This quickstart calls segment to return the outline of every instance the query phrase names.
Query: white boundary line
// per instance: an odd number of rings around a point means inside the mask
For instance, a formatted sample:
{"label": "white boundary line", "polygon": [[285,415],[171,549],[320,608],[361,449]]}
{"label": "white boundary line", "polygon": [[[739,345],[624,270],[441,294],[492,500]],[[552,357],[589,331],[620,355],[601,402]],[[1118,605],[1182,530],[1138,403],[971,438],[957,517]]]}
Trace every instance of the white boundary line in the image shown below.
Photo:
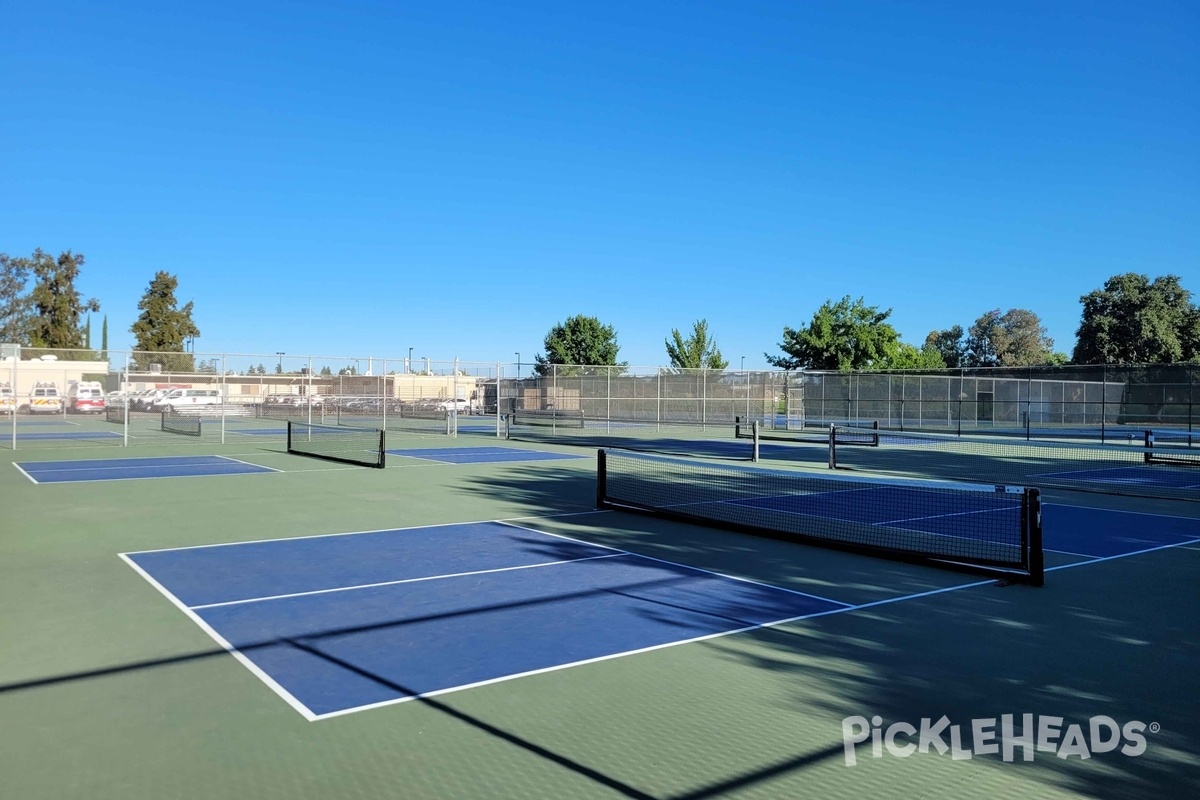
{"label": "white boundary line", "polygon": [[49,481],[37,485],[76,485],[81,483],[138,481],[183,478],[192,479],[196,478],[231,477],[241,477],[251,475],[264,475],[279,471],[264,467],[262,472],[214,473],[187,475],[173,475],[115,478],[102,478],[78,480]]}
{"label": "white boundary line", "polygon": [[573,538],[565,535],[543,531],[521,525],[516,525],[509,522],[501,522],[502,525],[580,544],[611,550],[618,554],[630,556],[696,572],[704,573],[722,578],[751,584],[841,606],[850,606],[850,604],[824,597],[763,582],[706,569],[637,553],[606,545],[596,544]]}
{"label": "white boundary line", "polygon": [[311,721],[318,721],[416,700],[531,676],[669,648],[761,629],[772,628],[798,621],[839,614],[971,587],[994,583],[994,580],[986,580],[871,602],[863,604],[800,615],[660,644],[523,672],[389,700],[315,715]]}
{"label": "white boundary line", "polygon": [[[785,588],[628,552],[604,545],[584,543],[623,554],[655,561],[788,592],[821,601],[838,604],[843,607],[743,627],[584,660],[508,675],[420,694],[383,701],[321,714],[315,714],[239,651],[225,640],[193,611],[176,598],[130,559],[129,554],[121,553],[120,557],[207,633],[224,649],[233,656],[309,721],[318,721],[424,698],[618,658],[760,629],[771,628],[806,619],[811,619],[871,608],[996,583],[994,578],[853,605]],[[1138,551],[1047,568],[1047,572],[1093,564],[1171,548],[1200,543],[1200,538]],[[570,541],[580,541],[567,536],[515,525],[505,520],[490,520],[512,527]],[[598,513],[593,511],[555,515],[543,515],[513,519],[537,519]],[[382,531],[358,532],[289,538],[302,539],[373,533]],[[447,523],[443,525],[421,526],[391,530],[402,530],[472,523]],[[140,551],[146,553],[199,548],[170,548],[156,551]],[[240,542],[232,544],[248,544],[257,542]],[[221,545],[205,545],[200,547],[225,546]],[[260,541],[287,541],[280,539]]]}
{"label": "white boundary line", "polygon": [[20,466],[20,464],[16,462],[11,462],[15,468],[19,471],[35,485],[42,485]]}
{"label": "white boundary line", "polygon": [[[61,461],[97,461],[110,462],[156,460],[177,459],[214,458],[221,458],[226,457],[219,454],[203,453],[195,454],[158,456],[150,455],[119,457],[115,458],[61,459],[46,459],[36,463],[57,463]],[[234,454],[236,455],[253,456],[259,454]],[[62,451],[56,451],[57,455]]]}
{"label": "white boundary line", "polygon": [[129,551],[127,555],[137,555],[142,554],[246,545],[264,544],[277,542],[383,533],[455,526],[480,525],[492,523],[506,523],[512,521],[545,519],[578,516],[592,514],[607,514],[612,512],[606,509],[591,509],[586,511],[568,512],[549,514],[527,515],[509,518],[439,523],[321,534],[313,534],[298,536],[216,543],[135,551]]}
{"label": "white boundary line", "polygon": [[1102,557],[1091,557],[1091,560],[1045,568],[1045,572],[1057,571],[1102,562],[1169,549],[1191,545],[1200,544],[1200,538],[1153,547],[1137,551]]}
{"label": "white boundary line", "polygon": [[[78,467],[66,467],[54,469],[40,469],[36,471],[55,474],[88,471],[109,471],[139,469],[160,469],[174,467],[193,467],[216,466],[212,461],[202,464],[174,464],[170,465],[156,464],[148,464],[141,466],[100,466]],[[97,461],[93,459],[80,459],[76,460],[66,459],[68,460],[26,462],[27,463],[41,465],[87,462]],[[193,458],[208,458],[230,460],[220,456],[197,456]],[[272,469],[267,467],[263,469]]]}
{"label": "white boundary line", "polygon": [[1101,557],[1093,555],[1078,553],[1070,551],[1051,549],[1053,548],[1043,548],[1043,552],[1047,552],[1071,556],[1085,559],[1094,560]]}
{"label": "white boundary line", "polygon": [[243,599],[191,606],[192,610],[198,610],[327,594],[446,579],[561,565],[585,561],[623,557],[627,554],[621,553],[609,554],[514,566],[411,578],[349,586]]}
{"label": "white boundary line", "polygon": [[124,553],[118,556],[206,633],[221,647],[229,653],[308,721],[315,721],[318,717],[309,709],[263,670],[226,640],[194,612],[184,604]]}
{"label": "white boundary line", "polygon": [[[1046,507],[1053,507],[1079,509],[1109,513],[1133,514],[1141,516],[1146,516],[1169,519],[1189,520],[1200,524],[1200,516],[1185,516],[1121,509],[1092,506],[1084,506],[1060,503],[1043,503],[1043,514]],[[1138,498],[1143,500],[1147,499],[1161,501],[1163,498]],[[1189,506],[1199,508],[1200,506]]]}
{"label": "white boundary line", "polygon": [[250,466],[275,472],[286,472],[286,470],[279,469],[253,463],[229,456],[219,455],[217,457],[225,460]]}

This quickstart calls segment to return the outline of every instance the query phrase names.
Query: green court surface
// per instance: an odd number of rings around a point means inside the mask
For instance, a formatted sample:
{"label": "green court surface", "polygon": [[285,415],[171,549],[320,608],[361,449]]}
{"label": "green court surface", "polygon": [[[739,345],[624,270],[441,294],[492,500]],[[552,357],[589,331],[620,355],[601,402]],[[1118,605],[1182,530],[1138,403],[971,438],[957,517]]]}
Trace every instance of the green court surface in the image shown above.
{"label": "green court surface", "polygon": [[[454,463],[390,456],[386,470],[366,469],[288,454],[271,434],[180,442],[145,425],[146,443],[25,442],[0,454],[0,721],[0,795],[9,798],[385,798],[744,798],[1183,797],[1200,787],[1200,621],[1200,545],[1181,535],[1166,545],[1101,560],[1048,551],[1046,586],[1002,585],[976,576],[596,508],[595,450],[510,442],[482,434],[446,438],[388,435],[388,448],[499,447],[579,454],[571,460]],[[837,612],[570,666],[310,722],[120,557],[124,552],[511,519],[521,526],[838,601]],[[1102,716],[1147,726],[1142,754],[1036,752],[1032,761],[1008,763],[1000,755],[924,752],[873,757],[870,740],[852,749],[857,763],[848,765],[842,720],[880,716],[883,726],[946,717],[970,738],[972,721],[1008,715],[1063,718],[1062,729]],[[219,454],[280,472],[37,485],[13,463]],[[1161,523],[1200,531],[1200,503],[1046,491],[1043,503],[1109,509],[1136,540]],[[489,646],[543,647],[546,633],[517,627],[487,631]],[[554,634],[585,641],[611,632],[570,630],[569,617]],[[455,602],[469,603],[483,576],[465,581]],[[402,627],[415,609],[396,605],[394,624]],[[449,642],[470,661],[472,641]],[[83,427],[107,430],[100,419]]]}

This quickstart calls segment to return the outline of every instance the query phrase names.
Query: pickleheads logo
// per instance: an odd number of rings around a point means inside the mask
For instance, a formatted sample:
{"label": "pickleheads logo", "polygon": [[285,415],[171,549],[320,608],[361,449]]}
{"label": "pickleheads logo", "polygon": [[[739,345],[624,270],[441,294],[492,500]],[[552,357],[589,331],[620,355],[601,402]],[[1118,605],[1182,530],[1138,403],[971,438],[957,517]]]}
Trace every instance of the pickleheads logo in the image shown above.
{"label": "pickleheads logo", "polygon": [[842,720],[842,735],[846,766],[857,764],[858,746],[870,741],[872,758],[883,758],[885,753],[901,758],[934,750],[939,754],[950,753],[953,760],[968,760],[976,756],[999,756],[1006,762],[1034,760],[1036,753],[1046,753],[1062,759],[1076,757],[1086,760],[1094,755],[1117,751],[1128,758],[1144,754],[1147,746],[1146,733],[1157,734],[1160,725],[1133,720],[1122,724],[1105,715],[1093,716],[1084,723],[1064,724],[1064,717],[1023,714],[1019,719],[1010,713],[998,718],[971,719],[967,726],[954,725],[946,715],[938,719],[922,718],[919,725],[896,721],[885,728],[881,717],[850,716]]}

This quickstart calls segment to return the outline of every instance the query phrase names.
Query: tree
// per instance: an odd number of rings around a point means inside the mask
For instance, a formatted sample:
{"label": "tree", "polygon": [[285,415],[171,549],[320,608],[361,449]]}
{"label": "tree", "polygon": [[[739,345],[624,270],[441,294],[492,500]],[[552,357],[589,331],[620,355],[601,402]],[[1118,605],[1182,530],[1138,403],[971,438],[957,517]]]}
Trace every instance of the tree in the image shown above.
{"label": "tree", "polygon": [[1194,359],[1200,355],[1200,311],[1191,301],[1191,293],[1183,288],[1177,275],[1158,276],[1152,281],[1144,274],[1126,273],[1110,277],[1101,288],[1081,296],[1082,314],[1072,361],[1081,364],[1169,363]]}
{"label": "tree", "polygon": [[535,355],[535,371],[540,375],[549,375],[556,365],[626,366],[616,361],[619,348],[614,327],[601,324],[599,318],[577,315],[552,327],[544,339],[545,355]]}
{"label": "tree", "polygon": [[696,369],[705,368],[723,371],[730,363],[723,358],[714,338],[709,335],[707,321],[702,319],[694,323],[691,335],[685,339],[677,329],[672,329],[672,336],[664,342],[672,367],[679,369]]}
{"label": "tree", "polygon": [[55,258],[38,248],[29,260],[29,266],[37,281],[31,294],[33,313],[29,330],[29,344],[34,347],[67,350],[77,350],[83,348],[83,334],[80,319],[84,312],[100,310],[99,302],[94,299],[84,300],[75,287],[75,283],[85,259],[84,255],[65,251]]}
{"label": "tree", "polygon": [[330,366],[323,366],[320,371],[320,376],[332,376],[332,372]]}
{"label": "tree", "polygon": [[101,343],[101,356],[100,360],[104,361],[108,361],[108,328],[107,315],[105,315],[102,322]]}
{"label": "tree", "polygon": [[274,370],[274,375],[282,375],[283,371],[281,363],[277,363]]}
{"label": "tree", "polygon": [[141,313],[131,328],[136,340],[135,348],[143,353],[138,358],[139,366],[143,368],[150,362],[160,363],[167,371],[192,371],[194,362],[193,356],[184,352],[184,344],[187,339],[200,336],[200,332],[192,319],[193,303],[189,302],[180,308],[177,303],[175,292],[178,286],[178,278],[164,271],[157,271],[138,304]]}
{"label": "tree", "polygon": [[26,286],[31,269],[29,259],[11,257],[5,253],[0,253],[0,342],[20,344],[28,344],[30,317],[32,301],[26,290]]}
{"label": "tree", "polygon": [[928,345],[921,348],[898,340],[876,368],[883,369],[897,369],[922,370],[943,369],[947,367],[945,359],[937,349]]}
{"label": "tree", "polygon": [[1025,366],[1046,364],[1053,351],[1053,342],[1037,314],[1025,309],[1011,309],[1003,313],[998,308],[982,314],[968,331],[963,366]]}
{"label": "tree", "polygon": [[258,363],[256,370],[252,368],[251,374],[256,374],[264,377],[267,373],[265,367],[262,363]]}
{"label": "tree", "polygon": [[946,367],[955,368],[962,366],[966,349],[963,328],[957,324],[948,329],[931,331],[927,336],[924,345],[924,349],[932,349],[940,355]]}
{"label": "tree", "polygon": [[338,375],[345,376],[354,376],[358,374],[357,369],[355,365],[349,365],[338,370]]}
{"label": "tree", "polygon": [[778,346],[788,355],[780,356],[765,355],[768,362],[785,370],[804,369],[850,370],[879,368],[887,365],[890,353],[894,358],[899,340],[898,332],[886,321],[892,310],[880,311],[876,306],[867,306],[861,297],[856,300],[846,296],[836,303],[828,300],[818,309],[807,327],[800,330],[784,327],[783,341]]}

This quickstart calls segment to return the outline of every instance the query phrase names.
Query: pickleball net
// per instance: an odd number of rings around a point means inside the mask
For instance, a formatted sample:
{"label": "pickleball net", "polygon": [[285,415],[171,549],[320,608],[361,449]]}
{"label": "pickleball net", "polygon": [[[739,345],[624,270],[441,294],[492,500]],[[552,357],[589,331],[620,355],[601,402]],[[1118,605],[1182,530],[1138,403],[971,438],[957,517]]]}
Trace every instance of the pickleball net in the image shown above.
{"label": "pickleball net", "polygon": [[610,447],[642,452],[752,461],[753,444],[738,440],[734,423],[728,420],[711,422],[644,419],[608,419],[586,418],[578,411],[516,409],[505,417],[505,438],[534,443],[582,446],[590,448]]}
{"label": "pickleball net", "polygon": [[200,415],[179,415],[169,408],[162,410],[160,430],[164,432],[197,437],[202,436],[202,425]]}
{"label": "pickleball net", "polygon": [[1037,586],[1043,585],[1044,574],[1039,491],[1033,488],[823,476],[810,473],[696,461],[611,449],[598,451],[597,507],[633,510],[706,525],[892,558],[980,572]]}
{"label": "pickleball net", "polygon": [[381,429],[330,426],[311,424],[288,420],[287,425],[287,452],[334,461],[378,468],[385,468],[386,450],[385,432]]}
{"label": "pickleball net", "polygon": [[834,468],[901,476],[999,484],[1015,484],[1108,494],[1169,499],[1200,500],[1200,449],[1183,446],[1174,440],[1158,441],[1151,432],[1140,432],[1123,444],[1059,441],[1034,441],[890,431],[878,431],[874,446],[864,446],[862,428],[833,428],[829,440],[829,465]]}

